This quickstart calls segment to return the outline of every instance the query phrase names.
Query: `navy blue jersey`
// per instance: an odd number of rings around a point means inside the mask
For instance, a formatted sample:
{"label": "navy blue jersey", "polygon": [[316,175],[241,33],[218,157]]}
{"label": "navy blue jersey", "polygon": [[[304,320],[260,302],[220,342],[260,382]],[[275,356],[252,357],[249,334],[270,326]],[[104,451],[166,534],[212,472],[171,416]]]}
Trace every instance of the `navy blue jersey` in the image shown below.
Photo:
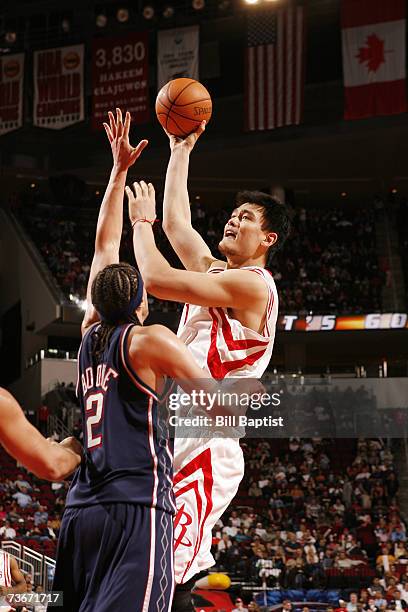
{"label": "navy blue jersey", "polygon": [[66,506],[71,507],[118,502],[140,504],[174,513],[174,502],[172,488],[172,446],[167,435],[166,421],[159,414],[158,399],[156,393],[140,380],[131,367],[127,349],[127,343],[132,324],[124,324],[115,329],[105,350],[97,361],[93,353],[94,336],[99,326],[93,326],[84,336],[78,355],[78,378],[77,393],[82,411],[84,459],[74,476],[67,498]]}

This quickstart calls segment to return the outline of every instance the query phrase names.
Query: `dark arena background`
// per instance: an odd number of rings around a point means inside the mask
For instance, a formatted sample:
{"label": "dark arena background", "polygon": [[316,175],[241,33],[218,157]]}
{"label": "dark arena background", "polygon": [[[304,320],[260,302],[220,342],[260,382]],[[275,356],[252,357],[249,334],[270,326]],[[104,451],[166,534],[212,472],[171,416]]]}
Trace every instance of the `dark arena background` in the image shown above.
{"label": "dark arena background", "polygon": [[[223,589],[196,586],[192,594],[196,611],[268,610],[385,611],[408,608],[407,484],[408,480],[408,128],[406,74],[406,0],[171,0],[93,1],[3,0],[0,4],[0,383],[16,397],[29,421],[46,437],[59,441],[72,434],[83,441],[81,415],[76,395],[77,357],[98,213],[111,169],[111,151],[101,124],[117,106],[132,113],[131,143],[147,138],[150,143],[128,175],[128,184],[141,178],[154,183],[160,219],[169,141],[155,115],[156,92],[169,80],[185,76],[201,81],[212,96],[213,114],[190,159],[189,192],[193,224],[215,252],[238,191],[246,189],[272,193],[291,208],[292,234],[273,261],[272,270],[280,299],[274,351],[264,379],[283,394],[308,396],[308,423],[324,423],[324,408],[347,404],[353,424],[346,436],[312,425],[307,434],[288,438],[248,437],[241,440],[246,467],[237,495],[213,530],[212,553],[217,563],[209,572],[226,575]],[[15,558],[26,579],[28,591],[51,592],[59,532],[69,481],[53,483],[40,480],[21,466],[0,445],[0,547]],[[149,323],[161,323],[176,332],[182,305],[149,297]],[[155,227],[156,243],[173,267],[182,267],[159,222]],[[126,204],[121,260],[135,264]],[[16,608],[41,612],[46,607],[27,603]]]}

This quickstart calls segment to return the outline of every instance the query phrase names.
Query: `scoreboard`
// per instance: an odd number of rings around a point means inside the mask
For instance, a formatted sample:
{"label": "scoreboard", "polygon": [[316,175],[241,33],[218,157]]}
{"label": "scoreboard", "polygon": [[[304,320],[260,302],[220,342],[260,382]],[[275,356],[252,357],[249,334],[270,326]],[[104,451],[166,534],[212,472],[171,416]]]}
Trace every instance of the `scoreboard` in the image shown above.
{"label": "scoreboard", "polygon": [[350,331],[373,330],[397,330],[408,329],[408,313],[373,313],[371,314],[366,314],[347,316],[341,316],[329,314],[325,315],[283,315],[278,317],[277,330],[286,332],[291,331],[311,332],[326,331]]}

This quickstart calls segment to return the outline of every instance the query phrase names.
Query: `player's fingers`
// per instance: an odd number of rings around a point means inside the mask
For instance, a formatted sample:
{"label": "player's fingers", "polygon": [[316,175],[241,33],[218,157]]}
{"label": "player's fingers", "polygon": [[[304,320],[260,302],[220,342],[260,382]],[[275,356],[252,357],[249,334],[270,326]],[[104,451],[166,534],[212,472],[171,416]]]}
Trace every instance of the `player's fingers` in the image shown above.
{"label": "player's fingers", "polygon": [[141,180],[140,182],[140,186],[142,191],[143,197],[148,197],[149,193],[148,191],[148,187],[145,181]]}
{"label": "player's fingers", "polygon": [[140,156],[142,152],[148,144],[148,140],[143,140],[133,149],[132,154],[132,156],[134,160],[134,161]]}
{"label": "player's fingers", "polygon": [[117,122],[117,137],[121,137],[123,133],[123,126],[122,113],[120,108],[116,108]]}
{"label": "player's fingers", "polygon": [[109,142],[112,143],[113,139],[113,138],[110,127],[109,127],[107,123],[103,123],[103,125],[105,129]]}
{"label": "player's fingers", "polygon": [[130,125],[131,121],[131,117],[129,112],[126,112],[124,124],[124,129],[123,134],[125,138],[128,138],[129,134]]}
{"label": "player's fingers", "polygon": [[136,197],[137,198],[141,198],[143,194],[142,195],[142,190],[140,184],[141,183],[135,182],[134,181],[133,186]]}
{"label": "player's fingers", "polygon": [[131,188],[129,186],[125,186],[125,192],[128,199],[128,201],[129,205],[130,203],[134,198],[135,197],[133,192]]}
{"label": "player's fingers", "polygon": [[202,134],[205,131],[206,127],[206,120],[202,121],[198,127],[192,135],[192,136],[195,140],[196,141]]}
{"label": "player's fingers", "polygon": [[148,193],[150,198],[153,199],[155,198],[155,191],[154,187],[152,183],[148,183],[147,188],[148,186]]}
{"label": "player's fingers", "polygon": [[196,130],[196,134],[199,136],[205,131],[206,127],[206,120],[203,120]]}
{"label": "player's fingers", "polygon": [[114,139],[116,136],[116,125],[115,118],[112,112],[110,111],[109,110],[108,115],[110,124],[111,132]]}

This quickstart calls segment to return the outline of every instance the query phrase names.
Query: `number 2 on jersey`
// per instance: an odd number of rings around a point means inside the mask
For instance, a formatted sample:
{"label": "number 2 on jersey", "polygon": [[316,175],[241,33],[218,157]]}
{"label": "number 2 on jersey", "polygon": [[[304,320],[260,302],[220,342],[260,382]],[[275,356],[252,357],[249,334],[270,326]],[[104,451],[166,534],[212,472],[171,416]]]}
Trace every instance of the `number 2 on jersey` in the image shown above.
{"label": "number 2 on jersey", "polygon": [[103,416],[104,396],[103,392],[99,392],[91,395],[86,400],[86,420],[87,442],[87,448],[89,449],[101,446],[102,442],[102,434],[95,435],[92,428],[100,424]]}

